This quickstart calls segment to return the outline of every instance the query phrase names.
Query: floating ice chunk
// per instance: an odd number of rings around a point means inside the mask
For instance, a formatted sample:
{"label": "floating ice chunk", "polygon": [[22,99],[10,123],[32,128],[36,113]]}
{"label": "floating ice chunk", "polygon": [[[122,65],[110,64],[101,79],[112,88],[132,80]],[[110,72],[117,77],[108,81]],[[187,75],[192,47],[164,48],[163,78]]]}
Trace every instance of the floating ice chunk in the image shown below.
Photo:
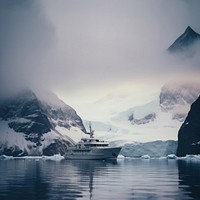
{"label": "floating ice chunk", "polygon": [[196,161],[200,162],[200,155],[187,155],[181,159],[185,159],[187,161]]}
{"label": "floating ice chunk", "polygon": [[195,162],[199,163],[200,161],[200,155],[187,155],[184,157],[177,157],[178,160],[184,160],[184,161],[193,163],[193,162],[197,163]]}
{"label": "floating ice chunk", "polygon": [[49,156],[27,156],[17,157],[2,155],[0,155],[0,160],[8,160],[12,159],[19,160],[32,159],[36,161],[45,160],[52,160],[59,161],[65,158],[64,157],[64,156],[59,155],[61,154],[55,154],[57,155]]}
{"label": "floating ice chunk", "polygon": [[118,159],[124,159],[125,157],[124,156],[120,154],[117,158]]}
{"label": "floating ice chunk", "polygon": [[59,154],[56,154],[52,156],[43,156],[42,158],[46,160],[52,160],[59,161],[64,159],[64,157]]}
{"label": "floating ice chunk", "polygon": [[143,159],[150,159],[150,156],[148,155],[144,155],[140,157]]}
{"label": "floating ice chunk", "polygon": [[177,158],[175,154],[169,154],[168,156],[167,154],[167,159],[176,159]]}

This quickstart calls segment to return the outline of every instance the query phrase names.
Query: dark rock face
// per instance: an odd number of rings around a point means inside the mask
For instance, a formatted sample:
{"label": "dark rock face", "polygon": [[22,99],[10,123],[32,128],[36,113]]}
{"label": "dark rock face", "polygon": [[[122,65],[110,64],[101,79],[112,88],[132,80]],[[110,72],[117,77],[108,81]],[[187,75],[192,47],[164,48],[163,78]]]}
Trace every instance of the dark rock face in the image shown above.
{"label": "dark rock face", "polygon": [[155,120],[156,118],[156,114],[154,113],[150,113],[152,114],[149,114],[145,116],[142,118],[138,119],[134,118],[134,115],[133,114],[129,116],[128,120],[131,121],[132,124],[134,125],[135,124],[139,125],[149,123]]}
{"label": "dark rock face", "polygon": [[184,156],[188,154],[200,154],[200,97],[198,97],[198,99],[193,103],[186,119],[182,125],[179,131],[178,136],[178,141],[177,156]]}
{"label": "dark rock face", "polygon": [[22,132],[26,134],[27,135],[31,133],[35,133],[40,134],[49,132],[51,130],[52,126],[49,121],[45,113],[42,109],[41,104],[33,92],[29,91],[27,91],[12,99],[6,100],[0,103],[0,118],[5,121],[10,121],[9,123],[9,127],[13,129],[17,132]]}
{"label": "dark rock face", "polygon": [[70,145],[69,142],[62,140],[55,140],[55,142],[50,144],[47,148],[43,149],[43,155],[50,156],[54,155],[55,154],[59,154],[64,155],[69,145]]}
{"label": "dark rock face", "polygon": [[179,53],[183,52],[189,48],[198,41],[200,41],[200,35],[193,30],[190,26],[188,26],[184,33],[179,37],[175,40],[175,41],[168,49],[169,52],[172,53]]}
{"label": "dark rock face", "polygon": [[13,147],[5,148],[2,150],[2,154],[9,156],[26,156],[29,154],[27,152],[22,150],[17,146],[11,146]]}
{"label": "dark rock face", "polygon": [[[73,127],[77,128],[83,132],[86,132],[85,128],[80,117],[79,117],[74,109],[67,105],[56,97],[55,95],[51,93],[56,101],[55,100],[55,105],[50,104],[43,99],[38,98],[35,93],[29,90],[25,90],[17,95],[5,99],[1,99],[0,104],[0,122],[5,122],[8,124],[8,128],[12,129],[16,135],[13,137],[18,137],[17,134],[22,134],[24,135],[25,140],[27,143],[26,147],[20,147],[20,144],[13,144],[8,147],[7,142],[1,143],[0,141],[0,153],[11,156],[34,155],[52,155],[58,153],[63,154],[70,142],[59,133],[55,128],[58,127],[63,127],[69,130]],[[52,142],[48,141],[48,144],[42,145],[45,139],[45,133],[53,132],[57,139],[52,139],[51,138]],[[9,130],[7,131],[9,135]],[[6,135],[4,130],[4,135]]]}
{"label": "dark rock face", "polygon": [[57,125],[70,129],[71,126],[77,126],[84,132],[86,132],[81,119],[77,114],[74,109],[67,105],[61,108],[59,107],[52,107],[52,105],[49,105],[43,101],[40,101],[36,95],[32,92],[27,90],[27,91],[21,93],[13,98],[0,102],[0,119],[7,121],[10,120],[9,127],[14,129],[17,132],[22,132],[26,134],[35,133],[41,134],[49,132],[52,129]]}
{"label": "dark rock face", "polygon": [[52,109],[52,108],[50,105],[43,103],[43,110],[45,110],[46,115],[50,121],[53,127],[57,126],[56,125],[70,129],[71,126],[77,126],[84,132],[86,132],[85,128],[83,125],[81,118],[77,115],[76,111],[69,106],[66,105],[65,107],[61,108]]}

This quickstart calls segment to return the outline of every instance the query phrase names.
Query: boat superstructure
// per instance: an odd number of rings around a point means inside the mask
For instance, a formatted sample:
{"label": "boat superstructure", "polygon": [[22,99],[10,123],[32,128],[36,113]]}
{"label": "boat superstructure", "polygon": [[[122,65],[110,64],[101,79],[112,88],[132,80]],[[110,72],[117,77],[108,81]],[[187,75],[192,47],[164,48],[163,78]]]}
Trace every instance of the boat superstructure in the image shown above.
{"label": "boat superstructure", "polygon": [[104,141],[94,137],[94,132],[91,127],[91,123],[90,126],[90,133],[89,131],[90,137],[88,138],[82,138],[80,142],[73,146],[68,148],[68,149],[64,156],[67,159],[98,159],[96,160],[101,159],[101,160],[108,159],[116,159],[119,154],[121,147],[110,147],[108,142]]}

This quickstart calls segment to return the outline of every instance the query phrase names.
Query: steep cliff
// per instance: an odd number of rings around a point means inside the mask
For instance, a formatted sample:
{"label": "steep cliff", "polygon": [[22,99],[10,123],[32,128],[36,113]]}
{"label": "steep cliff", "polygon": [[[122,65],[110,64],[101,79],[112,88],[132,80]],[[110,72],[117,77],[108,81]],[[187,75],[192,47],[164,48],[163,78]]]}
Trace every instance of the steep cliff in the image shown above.
{"label": "steep cliff", "polygon": [[198,98],[192,105],[187,117],[186,118],[179,131],[178,136],[178,141],[177,156],[184,156],[188,154],[200,154],[200,97],[198,97]]}

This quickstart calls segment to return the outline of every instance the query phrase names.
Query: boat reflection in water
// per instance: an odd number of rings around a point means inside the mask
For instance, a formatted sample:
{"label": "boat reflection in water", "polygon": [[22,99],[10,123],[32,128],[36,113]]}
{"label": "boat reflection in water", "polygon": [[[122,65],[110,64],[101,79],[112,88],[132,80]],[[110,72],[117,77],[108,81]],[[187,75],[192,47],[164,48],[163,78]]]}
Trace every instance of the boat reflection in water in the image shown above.
{"label": "boat reflection in water", "polygon": [[97,138],[94,138],[94,132],[91,128],[91,124],[90,127],[90,138],[82,138],[81,141],[76,144],[74,144],[70,147],[69,147],[64,156],[66,160],[67,159],[84,160],[102,160],[117,159],[118,156],[121,149],[121,147],[110,147],[108,142],[102,141]]}
{"label": "boat reflection in water", "polygon": [[[66,161],[76,169],[79,175],[77,185],[80,185],[81,182],[82,187],[81,189],[83,197],[87,198],[88,199],[98,199],[102,194],[104,190],[105,180],[107,180],[107,177],[109,177],[110,171],[114,170],[118,170],[119,166],[117,160],[108,160],[104,161],[100,160],[74,160],[70,161]],[[101,184],[97,185],[97,182]]]}

